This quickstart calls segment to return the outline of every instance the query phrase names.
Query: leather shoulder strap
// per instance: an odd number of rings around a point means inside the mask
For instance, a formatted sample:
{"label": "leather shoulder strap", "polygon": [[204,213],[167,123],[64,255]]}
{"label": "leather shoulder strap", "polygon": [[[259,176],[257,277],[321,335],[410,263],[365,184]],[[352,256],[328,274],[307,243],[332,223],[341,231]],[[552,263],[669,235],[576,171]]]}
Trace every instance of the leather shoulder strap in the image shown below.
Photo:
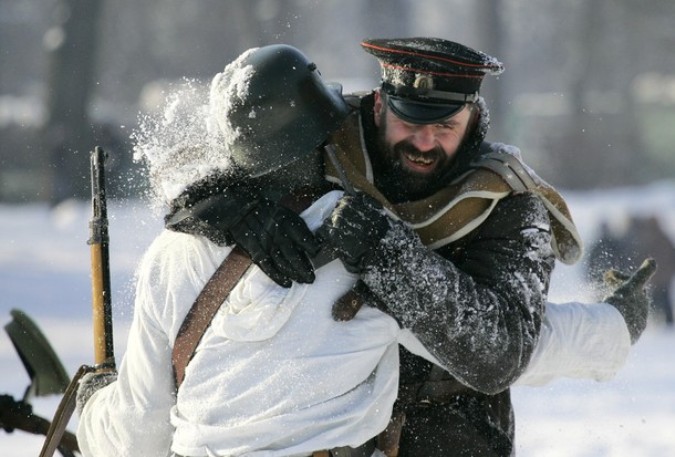
{"label": "leather shoulder strap", "polygon": [[198,296],[182,324],[180,328],[173,348],[172,359],[176,389],[180,386],[185,376],[185,370],[203,336],[221,305],[252,263],[247,253],[237,246],[229,254],[208,281]]}
{"label": "leather shoulder strap", "polygon": [[[192,358],[198,345],[220,307],[247,270],[253,264],[250,257],[240,246],[235,246],[208,281],[193,304],[179,330],[174,345],[172,355],[172,361],[176,390],[184,381],[186,367]],[[322,189],[303,188],[282,198],[281,204],[298,213],[309,207],[318,196]]]}
{"label": "leather shoulder strap", "polygon": [[523,192],[536,189],[538,186],[535,182],[530,173],[518,159],[513,154],[491,152],[480,157],[480,160],[473,163],[473,167],[479,167],[486,168],[494,172],[503,178],[515,192]]}
{"label": "leather shoulder strap", "polygon": [[519,158],[510,153],[496,151],[481,155],[478,160],[472,163],[473,167],[489,170],[499,176],[516,192],[530,191],[538,195],[547,208],[551,216],[551,222],[553,233],[552,246],[557,258],[565,264],[573,264],[581,258],[583,251],[583,243],[573,220],[569,209],[564,199],[557,190],[538,176],[521,162]]}

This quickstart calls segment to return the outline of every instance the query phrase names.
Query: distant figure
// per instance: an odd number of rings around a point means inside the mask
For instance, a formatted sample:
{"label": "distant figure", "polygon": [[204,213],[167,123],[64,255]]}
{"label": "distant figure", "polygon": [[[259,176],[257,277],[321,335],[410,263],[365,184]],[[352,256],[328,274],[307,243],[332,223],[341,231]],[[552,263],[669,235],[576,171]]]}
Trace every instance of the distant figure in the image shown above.
{"label": "distant figure", "polygon": [[588,279],[595,282],[602,281],[602,273],[611,267],[621,270],[629,270],[636,260],[649,256],[656,260],[658,268],[652,280],[652,293],[656,318],[663,321],[669,326],[673,325],[673,309],[671,301],[671,283],[675,274],[675,246],[672,240],[662,229],[657,218],[653,216],[639,217],[630,217],[627,228],[623,231],[612,229],[606,222],[602,223],[599,237],[589,250],[587,273]]}

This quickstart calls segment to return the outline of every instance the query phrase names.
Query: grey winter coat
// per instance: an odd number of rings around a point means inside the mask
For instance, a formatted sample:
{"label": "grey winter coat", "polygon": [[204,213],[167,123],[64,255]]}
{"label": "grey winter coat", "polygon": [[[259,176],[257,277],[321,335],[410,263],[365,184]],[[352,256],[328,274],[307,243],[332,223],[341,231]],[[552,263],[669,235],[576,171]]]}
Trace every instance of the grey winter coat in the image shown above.
{"label": "grey winter coat", "polygon": [[[397,408],[407,413],[401,442],[401,457],[464,456],[510,456],[514,448],[514,418],[509,388],[527,366],[537,341],[555,257],[551,245],[550,215],[541,200],[531,193],[520,193],[502,199],[483,223],[466,236],[433,252],[426,248],[412,230],[401,224],[388,232],[363,280],[403,327],[409,328],[448,371],[442,370],[401,348],[401,376]],[[487,144],[482,142],[487,129],[487,113],[483,113],[485,118],[457,154],[456,167],[444,182],[448,182],[468,169],[469,164]],[[372,100],[365,96],[360,107],[366,144],[369,154],[377,148],[377,137],[372,120]]]}

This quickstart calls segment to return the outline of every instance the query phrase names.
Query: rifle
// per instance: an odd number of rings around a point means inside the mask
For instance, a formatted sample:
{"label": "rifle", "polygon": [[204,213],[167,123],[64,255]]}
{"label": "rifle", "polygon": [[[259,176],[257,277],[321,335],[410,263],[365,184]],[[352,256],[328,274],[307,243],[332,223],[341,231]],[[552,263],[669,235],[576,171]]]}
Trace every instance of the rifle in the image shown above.
{"label": "rifle", "polygon": [[97,146],[91,154],[92,218],[89,225],[90,229],[90,238],[87,242],[90,246],[92,275],[92,305],[94,336],[94,366],[82,365],[77,372],[68,386],[57,409],[47,434],[45,442],[39,457],[52,457],[62,438],[69,420],[75,410],[77,391],[80,379],[87,373],[96,372],[115,371],[115,365],[113,343],[111,297],[109,261],[109,241],[104,167],[106,155],[102,148]]}
{"label": "rifle", "polygon": [[112,316],[109,259],[109,242],[104,165],[106,156],[102,148],[96,146],[90,157],[91,167],[92,209],[93,216],[90,222],[90,237],[89,241],[91,256],[92,286],[92,304],[94,335],[94,358],[98,371],[113,371],[115,367],[113,344]]}

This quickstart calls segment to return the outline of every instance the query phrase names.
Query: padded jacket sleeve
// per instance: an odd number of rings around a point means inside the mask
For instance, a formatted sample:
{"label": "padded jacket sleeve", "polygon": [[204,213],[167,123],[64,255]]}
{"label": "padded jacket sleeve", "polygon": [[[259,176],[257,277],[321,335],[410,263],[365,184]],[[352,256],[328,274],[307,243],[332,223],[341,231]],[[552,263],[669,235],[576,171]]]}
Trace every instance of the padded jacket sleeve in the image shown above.
{"label": "padded jacket sleeve", "polygon": [[452,375],[471,388],[489,394],[500,392],[513,384],[526,368],[538,339],[551,274],[554,264],[549,216],[542,202],[534,195],[526,193],[507,197],[500,201],[486,221],[479,227],[461,251],[450,260],[425,247],[414,232],[403,224],[394,224],[381,242],[362,279],[400,322],[402,326],[411,330],[433,356],[437,358]]}

